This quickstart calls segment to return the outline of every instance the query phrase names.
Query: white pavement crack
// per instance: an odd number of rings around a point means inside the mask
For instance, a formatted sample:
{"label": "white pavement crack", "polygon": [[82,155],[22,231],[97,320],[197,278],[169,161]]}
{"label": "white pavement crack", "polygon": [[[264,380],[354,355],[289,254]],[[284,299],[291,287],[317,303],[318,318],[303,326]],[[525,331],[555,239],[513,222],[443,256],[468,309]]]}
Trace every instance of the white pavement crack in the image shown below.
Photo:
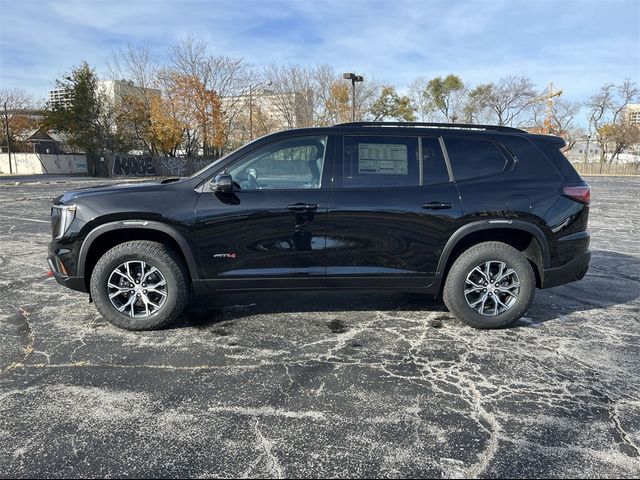
{"label": "white pavement crack", "polygon": [[257,439],[257,445],[262,451],[267,464],[267,473],[275,478],[284,478],[284,471],[277,457],[273,452],[274,445],[272,441],[264,435],[260,429],[258,418],[255,418],[254,429]]}

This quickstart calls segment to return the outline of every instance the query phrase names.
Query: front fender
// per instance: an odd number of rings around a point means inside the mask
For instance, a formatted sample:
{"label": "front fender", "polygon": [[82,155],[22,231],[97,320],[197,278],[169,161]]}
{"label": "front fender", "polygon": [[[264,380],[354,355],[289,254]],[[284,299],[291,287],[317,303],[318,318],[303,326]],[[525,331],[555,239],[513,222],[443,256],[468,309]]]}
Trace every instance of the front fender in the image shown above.
{"label": "front fender", "polygon": [[87,257],[93,243],[104,234],[117,230],[132,229],[143,229],[162,232],[173,238],[179,247],[186,261],[192,280],[199,280],[200,276],[192,249],[185,237],[176,229],[169,225],[159,222],[141,219],[130,219],[126,220],[116,221],[102,224],[91,230],[84,240],[80,248],[77,269],[77,275],[81,277],[85,276],[85,269]]}

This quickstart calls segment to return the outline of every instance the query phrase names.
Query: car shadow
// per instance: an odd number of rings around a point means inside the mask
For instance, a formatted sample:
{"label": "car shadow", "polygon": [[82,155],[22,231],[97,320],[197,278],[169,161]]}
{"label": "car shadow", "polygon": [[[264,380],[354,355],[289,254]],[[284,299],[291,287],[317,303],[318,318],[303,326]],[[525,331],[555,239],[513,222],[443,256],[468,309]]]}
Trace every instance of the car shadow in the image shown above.
{"label": "car shadow", "polygon": [[199,296],[192,301],[178,321],[174,324],[173,328],[200,327],[222,323],[251,316],[290,313],[370,312],[383,311],[410,311],[442,312],[442,318],[452,318],[441,301],[434,300],[432,295],[415,294],[407,292],[335,290],[317,290],[315,291],[285,291],[226,293],[209,297]]}
{"label": "car shadow", "polygon": [[[225,293],[208,297],[200,296],[194,299],[172,328],[205,327],[251,316],[287,313],[404,311],[411,312],[420,311],[441,313],[435,318],[446,322],[457,321],[447,310],[440,299],[434,299],[432,295],[424,295],[401,292],[379,291],[328,290],[324,291],[285,291]],[[593,254],[590,269],[584,279],[567,285],[543,290],[537,290],[533,303],[523,318],[509,328],[528,328],[575,313],[607,308],[631,302],[640,297],[640,258],[611,251],[595,250]]]}

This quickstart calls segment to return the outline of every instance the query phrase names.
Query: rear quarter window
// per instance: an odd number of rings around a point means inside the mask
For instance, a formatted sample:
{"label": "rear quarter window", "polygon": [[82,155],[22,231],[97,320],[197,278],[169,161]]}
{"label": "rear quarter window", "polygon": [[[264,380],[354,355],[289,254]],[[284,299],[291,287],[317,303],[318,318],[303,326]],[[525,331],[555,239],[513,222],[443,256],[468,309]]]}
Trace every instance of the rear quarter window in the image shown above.
{"label": "rear quarter window", "polygon": [[508,165],[508,160],[498,146],[493,142],[486,140],[455,138],[449,138],[445,137],[444,141],[450,162],[454,178],[457,181],[497,174],[506,170]]}
{"label": "rear quarter window", "polygon": [[564,145],[564,142],[536,142],[536,144],[562,176],[564,177],[565,181],[572,182],[578,182],[582,180],[581,178],[569,161],[560,150]]}

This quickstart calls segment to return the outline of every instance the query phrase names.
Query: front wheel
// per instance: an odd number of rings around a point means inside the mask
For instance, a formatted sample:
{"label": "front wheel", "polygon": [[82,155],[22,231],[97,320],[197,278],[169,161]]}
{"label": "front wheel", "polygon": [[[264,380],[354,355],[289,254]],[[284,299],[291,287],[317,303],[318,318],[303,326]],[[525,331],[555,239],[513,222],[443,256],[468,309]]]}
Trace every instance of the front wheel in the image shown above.
{"label": "front wheel", "polygon": [[180,256],[163,244],[149,241],[132,241],[115,246],[104,254],[98,261],[92,273],[90,287],[92,297],[100,314],[114,325],[127,330],[149,330],[163,328],[170,324],[179,316],[187,302],[189,291],[188,275],[186,267]]}
{"label": "front wheel", "polygon": [[531,265],[521,252],[509,245],[499,242],[483,242],[472,247],[465,251],[456,259],[447,276],[444,289],[444,301],[447,308],[463,322],[473,327],[483,329],[504,327],[514,323],[526,312],[532,302],[535,290],[535,274]]}

